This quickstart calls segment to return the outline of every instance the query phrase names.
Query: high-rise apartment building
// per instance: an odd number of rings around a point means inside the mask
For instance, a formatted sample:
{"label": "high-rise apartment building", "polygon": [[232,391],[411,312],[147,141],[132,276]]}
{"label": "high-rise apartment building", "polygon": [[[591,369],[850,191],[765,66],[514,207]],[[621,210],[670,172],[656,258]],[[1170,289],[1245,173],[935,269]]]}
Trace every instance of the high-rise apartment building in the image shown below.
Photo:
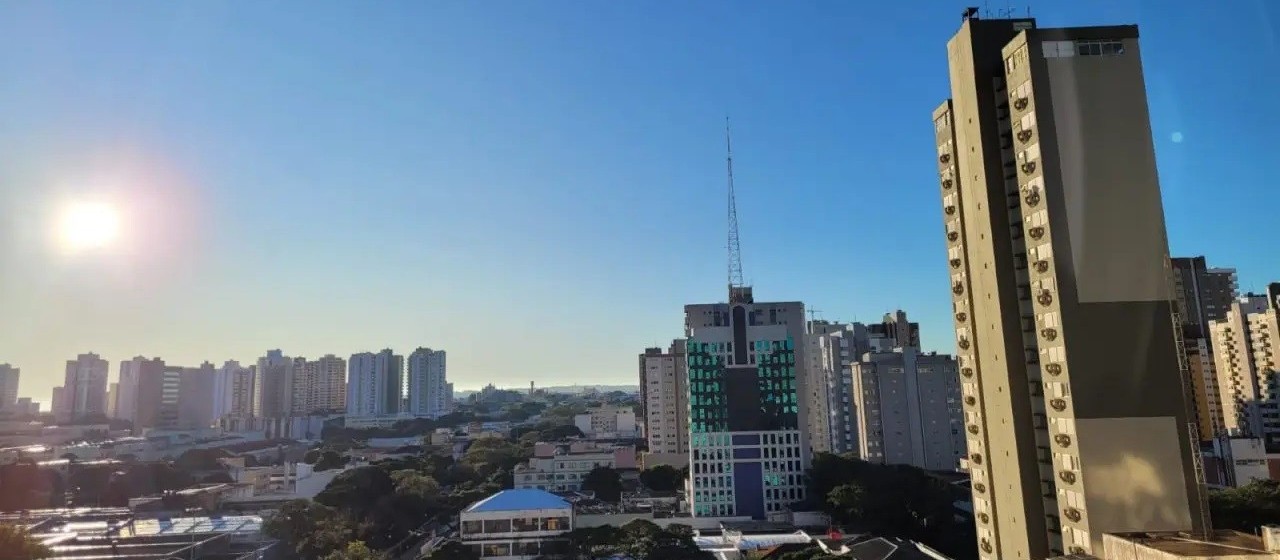
{"label": "high-rise apartment building", "polygon": [[650,453],[688,454],[688,391],[686,341],[677,338],[666,351],[656,347],[647,349],[639,357],[640,390],[641,398],[641,416]]}
{"label": "high-rise apartment building", "polygon": [[5,363],[0,365],[0,412],[8,412],[16,407],[18,396],[18,391],[20,376],[20,369],[9,364]]}
{"label": "high-rise apartment building", "polygon": [[1205,256],[1171,258],[1171,265],[1173,270],[1175,303],[1184,331],[1183,336],[1188,339],[1209,337],[1209,324],[1224,319],[1233,301],[1237,298],[1239,289],[1236,270],[1231,268],[1208,268]]}
{"label": "high-rise apartment building", "polygon": [[255,379],[253,415],[258,418],[277,418],[289,416],[291,407],[291,387],[289,372],[293,361],[280,350],[269,350],[266,355],[258,360]]}
{"label": "high-rise apartment building", "polygon": [[115,418],[131,421],[135,420],[138,409],[137,403],[138,391],[138,373],[142,363],[148,360],[144,357],[138,356],[128,360],[120,362],[118,382],[115,400]]}
{"label": "high-rise apartment building", "polygon": [[118,382],[113,382],[108,384],[106,417],[111,418],[116,418],[117,411],[118,391]]}
{"label": "high-rise apartment building", "polygon": [[1277,321],[1277,308],[1280,304],[1274,296],[1249,294],[1232,302],[1224,318],[1211,324],[1209,328],[1221,396],[1221,404],[1223,428],[1228,435],[1262,438],[1272,453],[1280,450],[1280,379],[1276,379],[1280,366],[1280,328]]}
{"label": "high-rise apartment building", "polygon": [[1174,282],[1175,306],[1180,318],[1187,362],[1192,383],[1196,417],[1201,441],[1206,441],[1215,437],[1225,429],[1222,411],[1221,392],[1218,386],[1211,338],[1209,333],[1211,324],[1224,319],[1228,310],[1238,294],[1238,284],[1235,270],[1227,268],[1207,268],[1205,256],[1171,258]]}
{"label": "high-rise apartment building", "polygon": [[929,470],[952,471],[957,469],[965,455],[965,440],[959,378],[956,362],[951,356],[920,352],[917,347],[907,346],[885,351],[866,353],[850,366],[854,411],[858,441],[858,455],[866,461],[887,464],[906,464]]}
{"label": "high-rise apartment building", "polygon": [[285,375],[286,395],[284,408],[286,417],[302,417],[311,413],[311,398],[315,386],[317,370],[316,362],[309,362],[305,357],[292,357],[288,362]]}
{"label": "high-rise apartment building", "polygon": [[808,362],[805,369],[808,408],[807,423],[811,445],[814,452],[849,453],[859,450],[857,424],[852,401],[852,380],[849,367],[865,353],[889,351],[896,347],[919,347],[919,325],[908,321],[905,312],[899,311],[885,315],[881,323],[868,325],[854,322],[849,324],[817,320],[809,321],[807,330]]}
{"label": "high-rise apartment building", "polygon": [[132,369],[136,374],[135,416],[133,420],[135,435],[146,429],[157,428],[177,428],[179,415],[179,397],[182,369],[168,366],[160,359],[134,358]]}
{"label": "high-rise apartment building", "polygon": [[199,428],[211,426],[215,420],[214,412],[215,390],[217,370],[215,365],[207,361],[196,367],[182,368],[180,377],[178,415],[178,426],[186,428]]}
{"label": "high-rise apartment building", "polygon": [[399,412],[402,398],[404,358],[389,349],[385,349],[375,354],[366,352],[352,355],[348,361],[349,379],[347,391],[347,414],[353,416],[374,416],[393,415]]}
{"label": "high-rise apartment building", "polygon": [[310,400],[312,408],[310,412],[339,412],[345,410],[346,404],[347,378],[347,364],[345,359],[328,353],[315,361],[314,388],[310,395]]}
{"label": "high-rise apartment building", "polygon": [[759,520],[805,498],[804,474],[810,462],[803,370],[806,363],[804,305],[800,302],[754,302],[751,287],[730,287],[729,303],[686,305],[685,310],[689,404],[690,499],[693,516],[748,516]]}
{"label": "high-rise apartment building", "polygon": [[63,388],[64,409],[60,420],[74,420],[95,415],[105,415],[107,409],[106,402],[108,383],[108,363],[94,353],[80,354],[76,360],[67,360]]}
{"label": "high-rise apartment building", "polygon": [[214,405],[213,414],[215,421],[223,421],[224,425],[238,424],[252,417],[253,413],[255,381],[254,383],[255,371],[253,366],[246,367],[233,360],[229,360],[216,372],[214,387]]}
{"label": "high-rise apartment building", "polygon": [[1101,553],[1102,534],[1138,531],[1202,531],[1208,524],[1198,453],[1173,306],[1172,280],[1136,26],[1040,29],[1032,19],[984,20],[970,8],[959,32],[947,43],[952,97],[934,111],[938,166],[963,397],[968,451],[980,556],[989,559],[1041,559],[1057,553]]}
{"label": "high-rise apartment building", "polygon": [[416,415],[437,416],[449,413],[450,403],[447,394],[446,355],[445,350],[436,350],[420,347],[408,356],[407,365],[408,413]]}

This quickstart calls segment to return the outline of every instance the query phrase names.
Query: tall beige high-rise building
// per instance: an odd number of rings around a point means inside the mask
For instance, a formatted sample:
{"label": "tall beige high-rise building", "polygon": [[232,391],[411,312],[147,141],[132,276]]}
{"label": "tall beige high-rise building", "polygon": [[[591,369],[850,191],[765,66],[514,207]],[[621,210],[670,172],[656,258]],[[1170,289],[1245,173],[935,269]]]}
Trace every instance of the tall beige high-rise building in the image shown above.
{"label": "tall beige high-rise building", "polygon": [[315,360],[315,387],[312,393],[312,411],[336,412],[345,410],[347,380],[346,359],[329,354]]}
{"label": "tall beige high-rise building", "polygon": [[970,8],[958,33],[947,43],[952,97],[933,112],[962,393],[966,398],[966,433],[980,556],[987,559],[1040,559],[1059,553],[1102,553],[1103,534],[1136,531],[1203,531],[1208,524],[1195,427],[1191,421],[1187,381],[1173,305],[1172,279],[1136,26],[1039,29],[1032,19],[980,20]]}
{"label": "tall beige high-rise building", "polygon": [[1280,447],[1280,419],[1274,417],[1273,411],[1280,403],[1280,380],[1274,379],[1280,370],[1280,325],[1277,320],[1277,308],[1280,304],[1274,297],[1250,294],[1233,301],[1222,321],[1213,322],[1209,327],[1221,396],[1223,428],[1228,435],[1262,438],[1272,451]]}
{"label": "tall beige high-rise building", "polygon": [[647,349],[639,357],[639,367],[641,402],[641,416],[650,453],[688,454],[688,385],[686,341],[677,338],[666,351],[657,347]]}

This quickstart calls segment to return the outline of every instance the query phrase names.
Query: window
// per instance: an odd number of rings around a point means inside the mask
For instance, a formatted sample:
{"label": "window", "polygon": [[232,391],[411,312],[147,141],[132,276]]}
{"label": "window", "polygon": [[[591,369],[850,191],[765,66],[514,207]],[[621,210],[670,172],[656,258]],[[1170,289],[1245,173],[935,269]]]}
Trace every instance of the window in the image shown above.
{"label": "window", "polygon": [[510,545],[507,543],[490,543],[483,545],[483,552],[482,556],[487,557],[510,556]]}
{"label": "window", "polygon": [[478,534],[483,532],[483,525],[482,521],[474,520],[462,521],[462,529],[461,533],[464,535]]}
{"label": "window", "polygon": [[549,517],[547,518],[543,518],[543,526],[545,531],[566,531],[570,529],[569,517]]}

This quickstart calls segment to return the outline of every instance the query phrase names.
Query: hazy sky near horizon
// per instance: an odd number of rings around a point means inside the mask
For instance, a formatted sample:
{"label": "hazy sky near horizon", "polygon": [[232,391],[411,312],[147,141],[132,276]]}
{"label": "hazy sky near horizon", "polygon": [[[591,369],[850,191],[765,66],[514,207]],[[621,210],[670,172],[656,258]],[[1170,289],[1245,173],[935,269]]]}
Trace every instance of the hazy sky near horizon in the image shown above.
{"label": "hazy sky near horizon", "polygon": [[[744,269],[760,300],[802,300],[830,319],[867,321],[898,307],[922,323],[925,349],[954,352],[930,113],[948,94],[945,43],[958,27],[964,2],[768,2],[764,1],[458,2],[0,2],[0,356],[23,371],[21,394],[47,402],[68,358],[93,350],[113,363],[143,353],[179,365],[254,359],[273,347],[301,357],[428,346],[449,351],[449,377],[459,386],[636,382],[636,353],[682,334],[682,305],[725,299],[724,116],[732,115]],[[1280,278],[1280,263],[1268,232],[1277,199],[1268,167],[1280,150],[1280,118],[1269,103],[1280,88],[1280,4],[1251,0],[1220,3],[1116,0],[1039,1],[1032,6],[1041,26],[1139,23],[1172,252],[1208,255],[1211,266],[1237,267],[1245,290]],[[68,253],[58,240],[60,212],[87,201],[118,211],[119,237],[100,249]]]}

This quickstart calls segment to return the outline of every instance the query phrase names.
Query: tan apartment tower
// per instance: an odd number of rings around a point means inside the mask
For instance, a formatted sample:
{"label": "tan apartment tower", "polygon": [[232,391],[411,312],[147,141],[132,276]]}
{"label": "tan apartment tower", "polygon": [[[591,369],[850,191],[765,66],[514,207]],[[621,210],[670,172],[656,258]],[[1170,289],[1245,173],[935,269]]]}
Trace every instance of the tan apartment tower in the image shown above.
{"label": "tan apartment tower", "polygon": [[968,452],[980,556],[992,560],[1042,559],[1059,554],[1102,554],[1102,534],[1141,531],[1203,531],[1208,524],[1195,432],[1188,406],[1189,391],[1172,302],[1171,271],[1136,26],[1039,29],[1033,19],[980,19],[972,7],[947,47],[952,97],[933,112]]}

